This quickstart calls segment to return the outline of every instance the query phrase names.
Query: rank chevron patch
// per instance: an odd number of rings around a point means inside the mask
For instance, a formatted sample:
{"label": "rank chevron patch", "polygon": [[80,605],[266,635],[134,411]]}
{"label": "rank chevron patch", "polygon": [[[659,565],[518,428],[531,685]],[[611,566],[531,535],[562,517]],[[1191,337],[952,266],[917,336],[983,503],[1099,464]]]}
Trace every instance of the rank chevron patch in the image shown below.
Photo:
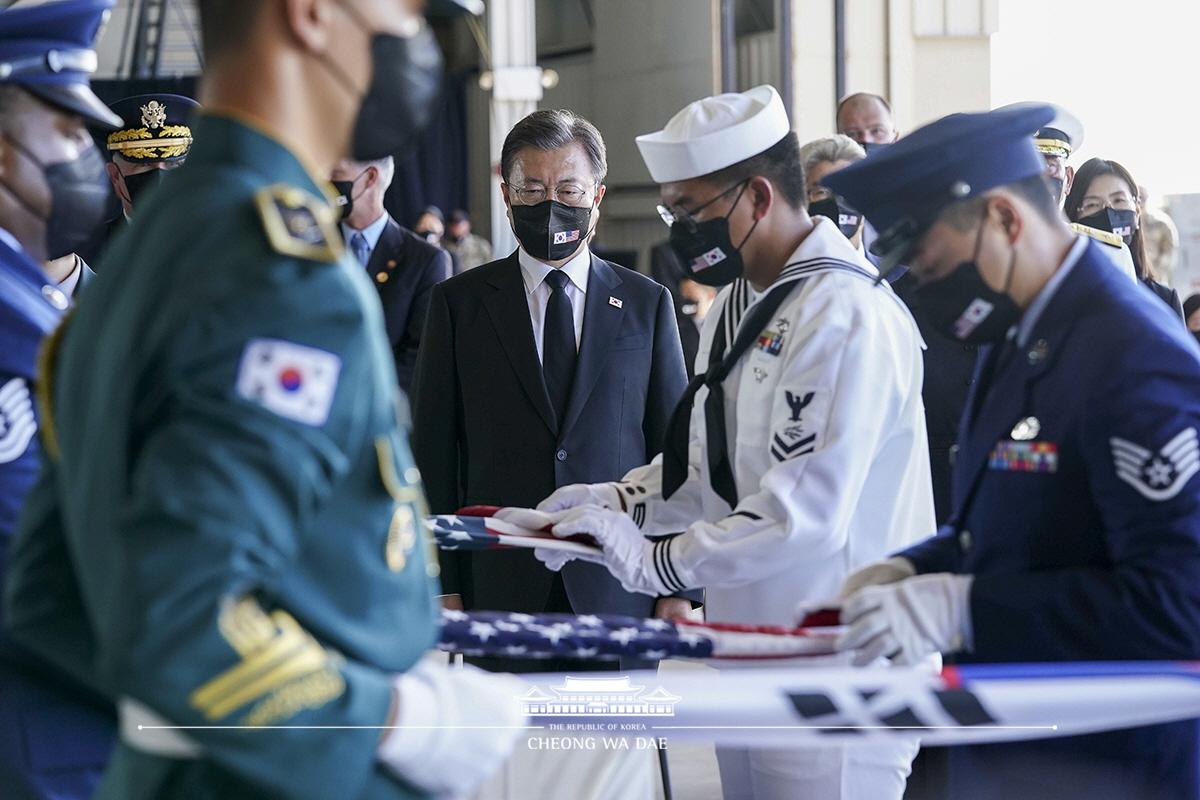
{"label": "rank chevron patch", "polygon": [[1193,475],[1200,471],[1200,439],[1195,428],[1188,428],[1177,435],[1156,453],[1126,440],[1114,436],[1110,440],[1117,476],[1149,500],[1163,501],[1175,498]]}

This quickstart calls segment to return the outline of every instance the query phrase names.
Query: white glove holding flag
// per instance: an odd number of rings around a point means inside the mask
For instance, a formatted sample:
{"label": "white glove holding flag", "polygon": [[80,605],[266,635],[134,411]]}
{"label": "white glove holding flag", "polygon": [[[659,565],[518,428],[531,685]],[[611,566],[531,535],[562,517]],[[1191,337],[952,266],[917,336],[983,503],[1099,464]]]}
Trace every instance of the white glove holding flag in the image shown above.
{"label": "white glove holding flag", "polygon": [[617,484],[613,482],[592,484],[573,484],[558,489],[536,506],[536,510],[549,513],[564,511],[581,506],[592,505],[624,511],[625,507]]}
{"label": "white glove holding flag", "polygon": [[839,591],[839,595],[845,597],[853,594],[866,586],[891,584],[912,577],[917,574],[914,564],[908,559],[900,556],[895,556],[882,561],[870,563],[851,573],[844,580]]}
{"label": "white glove holding flag", "polygon": [[883,585],[868,586],[840,601],[841,621],[850,628],[836,640],[835,649],[839,651],[857,650],[853,662],[855,666],[867,665],[882,656],[902,665],[915,664],[933,653],[951,653],[971,648],[972,638],[969,597],[973,576],[947,573],[935,573],[916,576]]}
{"label": "white glove holding flag", "polygon": [[604,550],[602,554],[594,556],[536,549],[535,556],[553,570],[559,570],[568,559],[579,558],[604,564],[620,582],[625,590],[658,597],[671,595],[676,591],[661,581],[652,565],[654,542],[648,541],[627,514],[591,504],[551,514],[556,524],[552,530],[554,535],[563,538],[578,534],[591,534]]}
{"label": "white glove holding flag", "polygon": [[392,684],[400,702],[396,727],[388,731],[378,746],[377,757],[400,778],[431,793],[456,797],[469,795],[499,768],[509,756],[517,740],[525,731],[526,722],[516,698],[528,690],[531,685],[511,675],[488,673],[471,666],[452,670],[441,664],[421,661],[407,672],[396,676]]}

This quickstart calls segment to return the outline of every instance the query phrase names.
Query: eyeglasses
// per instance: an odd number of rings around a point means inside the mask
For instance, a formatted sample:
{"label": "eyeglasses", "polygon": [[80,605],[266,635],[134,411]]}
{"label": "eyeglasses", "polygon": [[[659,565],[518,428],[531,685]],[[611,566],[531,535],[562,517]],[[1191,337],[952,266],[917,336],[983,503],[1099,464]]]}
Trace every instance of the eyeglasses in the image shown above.
{"label": "eyeglasses", "polygon": [[1080,215],[1085,216],[1090,216],[1101,211],[1108,206],[1116,210],[1129,210],[1135,208],[1135,203],[1133,199],[1126,195],[1113,198],[1107,201],[1094,198],[1085,199],[1080,205],[1079,210]]}
{"label": "eyeglasses", "polygon": [[551,188],[536,184],[511,189],[524,205],[537,205],[551,197],[561,203],[572,206],[580,205],[588,198],[589,192],[577,185],[567,184]]}
{"label": "eyeglasses", "polygon": [[665,224],[669,227],[673,226],[676,222],[682,223],[694,231],[696,223],[693,217],[705,208],[736,189],[749,183],[749,178],[733,185],[689,212],[680,206],[678,212],[662,204],[656,206],[658,212]]}

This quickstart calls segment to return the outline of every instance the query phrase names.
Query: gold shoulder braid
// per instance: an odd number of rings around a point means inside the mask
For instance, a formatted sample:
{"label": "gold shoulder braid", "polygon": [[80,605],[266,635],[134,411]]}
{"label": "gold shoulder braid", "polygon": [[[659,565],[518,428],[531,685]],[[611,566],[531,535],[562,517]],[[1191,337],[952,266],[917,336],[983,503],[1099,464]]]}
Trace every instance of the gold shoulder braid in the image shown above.
{"label": "gold shoulder braid", "polygon": [[61,454],[58,441],[53,411],[54,389],[54,377],[58,362],[58,357],[64,333],[74,312],[73,307],[64,316],[57,327],[43,340],[39,349],[35,382],[35,392],[40,420],[39,429],[44,448],[51,461],[58,461]]}

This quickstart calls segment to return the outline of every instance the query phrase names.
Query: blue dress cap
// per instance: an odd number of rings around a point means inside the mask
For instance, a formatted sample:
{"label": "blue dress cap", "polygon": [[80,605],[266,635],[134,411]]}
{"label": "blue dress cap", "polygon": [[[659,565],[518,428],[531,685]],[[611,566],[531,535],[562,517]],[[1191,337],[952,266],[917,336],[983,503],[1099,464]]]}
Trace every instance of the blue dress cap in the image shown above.
{"label": "blue dress cap", "polygon": [[61,0],[37,5],[0,10],[0,82],[16,83],[48,102],[79,114],[91,123],[109,129],[120,126],[121,120],[107,108],[91,90],[88,77],[97,69],[98,60],[92,45],[109,14],[115,0]]}
{"label": "blue dress cap", "polygon": [[1045,161],[1036,149],[1031,135],[1054,119],[1055,109],[1047,104],[1025,108],[1001,109],[985,113],[949,115],[917,130],[873,156],[825,176],[821,183],[863,214],[880,235],[870,250],[881,258],[880,274],[885,274],[904,259],[948,206],[1003,185],[1045,172]]}

